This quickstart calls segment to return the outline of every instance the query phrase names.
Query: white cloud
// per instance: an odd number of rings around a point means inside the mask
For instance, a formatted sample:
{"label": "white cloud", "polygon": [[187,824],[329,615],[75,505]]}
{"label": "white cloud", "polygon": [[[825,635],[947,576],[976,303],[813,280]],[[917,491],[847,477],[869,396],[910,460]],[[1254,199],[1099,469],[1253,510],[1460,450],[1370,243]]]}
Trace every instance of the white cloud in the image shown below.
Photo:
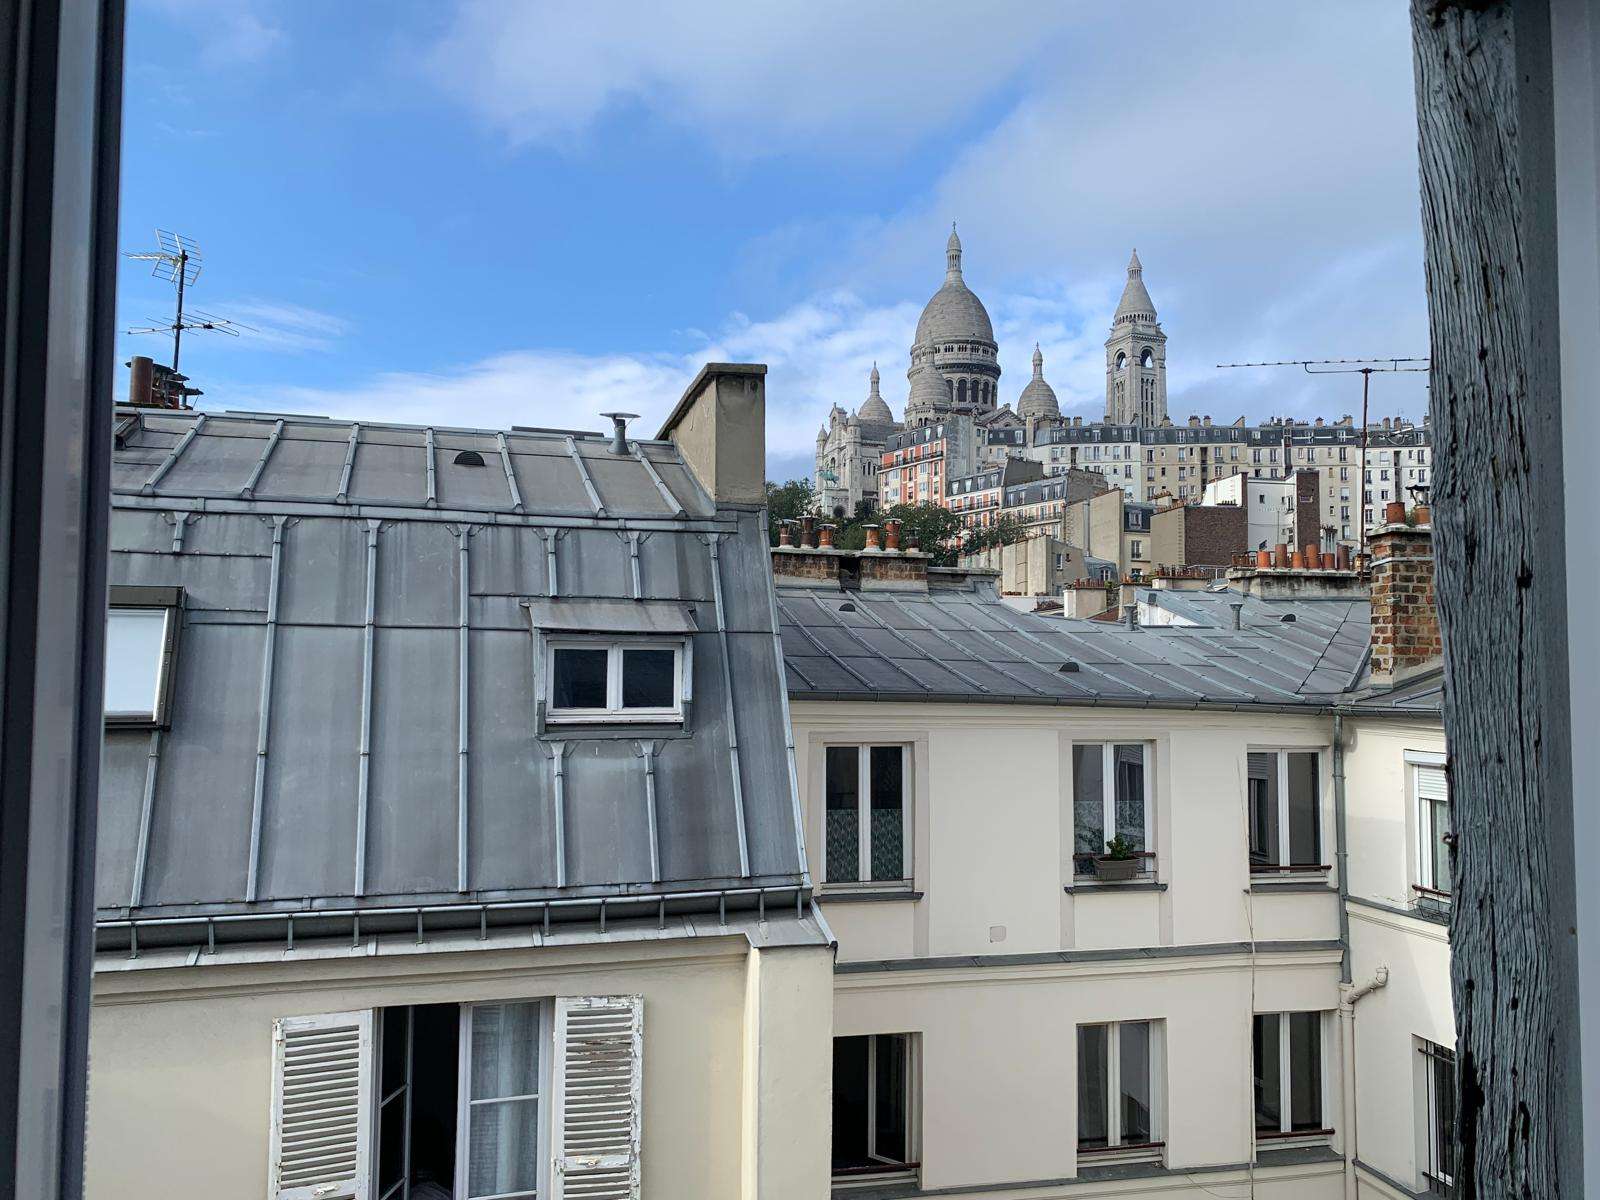
{"label": "white cloud", "polygon": [[241,342],[252,347],[298,353],[330,350],[350,331],[349,323],[339,317],[300,305],[254,298],[218,302],[215,313],[246,327],[241,330]]}
{"label": "white cloud", "polygon": [[996,0],[983,8],[982,29],[974,28],[974,8],[948,0],[812,0],[804,4],[731,4],[723,0],[687,0],[669,5],[629,0],[598,5],[574,0],[511,5],[494,0],[462,0],[441,41],[425,60],[434,81],[516,142],[572,142],[609,114],[636,105],[689,128],[735,158],[791,153],[798,143],[821,147],[832,154],[908,141],[949,126],[1028,64],[1044,60],[1052,40],[1078,23],[1079,6]]}
{"label": "white cloud", "polygon": [[282,49],[288,40],[284,29],[260,10],[254,0],[141,0],[145,5],[187,28],[198,41],[200,62],[215,71],[257,62]]}

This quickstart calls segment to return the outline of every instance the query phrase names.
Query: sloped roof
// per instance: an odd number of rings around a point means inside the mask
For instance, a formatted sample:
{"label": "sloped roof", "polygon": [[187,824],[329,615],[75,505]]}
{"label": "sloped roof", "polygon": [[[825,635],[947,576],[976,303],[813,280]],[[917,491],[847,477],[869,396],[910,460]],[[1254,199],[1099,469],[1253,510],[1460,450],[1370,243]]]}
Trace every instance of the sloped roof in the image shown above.
{"label": "sloped roof", "polygon": [[[616,896],[804,884],[763,523],[757,508],[713,504],[671,442],[632,440],[616,455],[607,436],[557,431],[430,428],[270,414],[121,411],[114,460],[111,583],[181,586],[186,600],[170,730],[106,729],[95,903],[106,918]],[[534,640],[528,602],[567,628],[690,630],[693,698],[684,729],[537,732]]]}
{"label": "sloped roof", "polygon": [[777,587],[777,601],[790,696],[795,699],[848,699],[1163,707],[1256,707],[1311,709],[1328,706],[1340,695],[1363,661],[1369,637],[1365,606],[1352,605],[1330,623],[1272,622],[1237,630],[1199,626],[1126,628],[1119,625],[1039,616],[1014,610],[1001,601],[991,580],[971,578],[952,583],[933,582],[927,592],[857,590],[842,592],[799,585]]}

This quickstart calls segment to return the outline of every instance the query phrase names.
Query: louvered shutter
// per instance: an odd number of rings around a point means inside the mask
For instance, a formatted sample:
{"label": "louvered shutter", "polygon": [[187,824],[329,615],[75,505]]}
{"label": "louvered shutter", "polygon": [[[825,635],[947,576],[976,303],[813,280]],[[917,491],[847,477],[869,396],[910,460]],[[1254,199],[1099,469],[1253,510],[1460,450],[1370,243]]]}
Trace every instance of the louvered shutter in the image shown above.
{"label": "louvered shutter", "polygon": [[559,998],[556,1006],[553,1121],[554,1163],[553,1194],[560,1200],[635,1200],[640,1194],[640,1152],[642,1092],[642,999],[636,996]]}
{"label": "louvered shutter", "polygon": [[372,1015],[371,1010],[281,1018],[274,1022],[269,1200],[366,1200],[368,1193],[372,1074]]}

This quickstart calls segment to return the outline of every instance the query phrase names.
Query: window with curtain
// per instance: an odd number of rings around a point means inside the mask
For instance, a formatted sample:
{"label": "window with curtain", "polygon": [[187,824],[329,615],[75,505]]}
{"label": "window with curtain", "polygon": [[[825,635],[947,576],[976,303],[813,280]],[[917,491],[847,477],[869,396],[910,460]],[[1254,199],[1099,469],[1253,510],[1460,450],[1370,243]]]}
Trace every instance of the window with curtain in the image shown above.
{"label": "window with curtain", "polygon": [[911,877],[909,826],[909,747],[901,745],[830,745],[824,750],[825,882],[829,884],[909,884]]}
{"label": "window with curtain", "polygon": [[1074,844],[1074,876],[1095,877],[1097,860],[1106,854],[1108,843],[1120,836],[1139,856],[1141,875],[1154,868],[1150,848],[1149,783],[1147,770],[1148,748],[1145,743],[1074,743],[1072,750]]}

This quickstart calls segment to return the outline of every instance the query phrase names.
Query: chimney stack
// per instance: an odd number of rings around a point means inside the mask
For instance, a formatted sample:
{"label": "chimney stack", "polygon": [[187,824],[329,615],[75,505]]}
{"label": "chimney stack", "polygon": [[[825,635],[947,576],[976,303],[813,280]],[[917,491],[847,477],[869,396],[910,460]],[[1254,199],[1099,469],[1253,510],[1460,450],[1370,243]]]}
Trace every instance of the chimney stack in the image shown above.
{"label": "chimney stack", "polygon": [[1442,653],[1434,580],[1434,565],[1430,526],[1390,522],[1372,531],[1368,539],[1371,586],[1371,663],[1374,683],[1390,684],[1410,671],[1435,661]]}
{"label": "chimney stack", "polygon": [[134,406],[147,407],[154,405],[153,388],[153,360],[147,356],[134,356],[128,364],[130,370],[127,403]]}
{"label": "chimney stack", "polygon": [[708,363],[700,370],[656,436],[674,442],[690,469],[715,503],[760,505],[765,499],[764,379],[767,369],[763,364]]}

